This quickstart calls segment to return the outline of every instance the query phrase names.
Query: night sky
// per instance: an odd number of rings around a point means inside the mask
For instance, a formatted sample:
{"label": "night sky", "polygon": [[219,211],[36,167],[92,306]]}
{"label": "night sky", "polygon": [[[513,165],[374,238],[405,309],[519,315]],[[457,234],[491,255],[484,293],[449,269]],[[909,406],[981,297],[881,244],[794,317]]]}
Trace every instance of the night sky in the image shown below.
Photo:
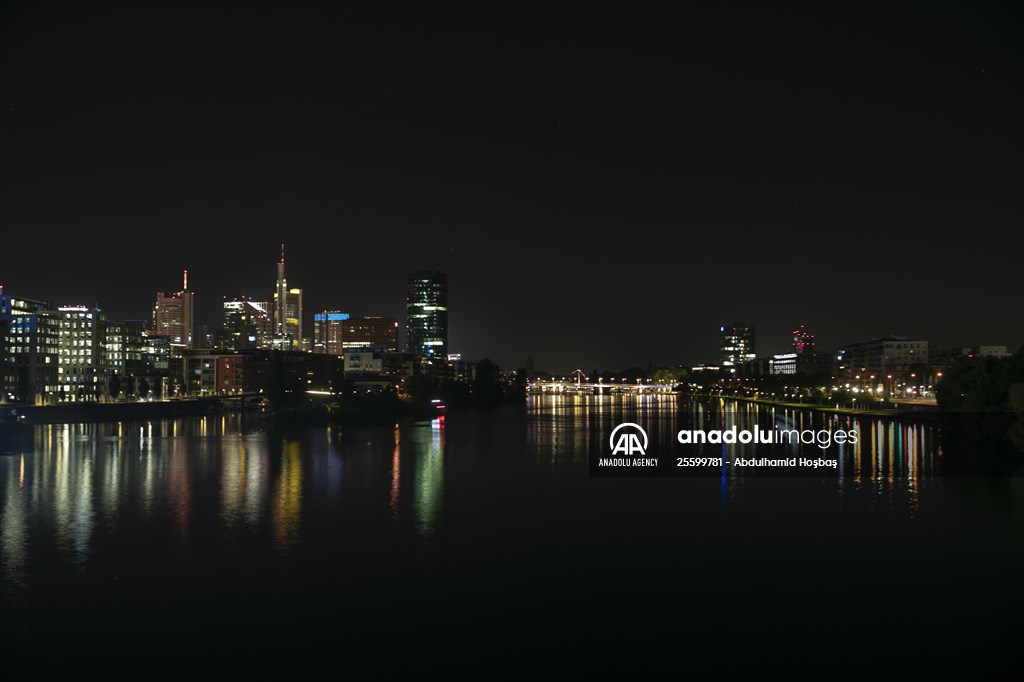
{"label": "night sky", "polygon": [[757,326],[759,355],[787,350],[789,330],[804,322],[827,351],[842,343],[891,333],[955,345],[1024,344],[1022,253],[1022,14],[1009,3],[677,4],[422,3],[6,3],[0,8],[0,281],[8,292],[63,303],[99,304],[114,319],[149,317],[156,290],[179,290],[184,267],[198,296],[199,322],[217,325],[222,294],[240,293],[267,300],[273,291],[279,244],[286,241],[289,285],[304,287],[307,329],[316,309],[404,317],[405,276],[415,269],[449,272],[450,351],[520,367],[531,350],[537,367],[558,370],[715,361],[718,325],[740,319]]}

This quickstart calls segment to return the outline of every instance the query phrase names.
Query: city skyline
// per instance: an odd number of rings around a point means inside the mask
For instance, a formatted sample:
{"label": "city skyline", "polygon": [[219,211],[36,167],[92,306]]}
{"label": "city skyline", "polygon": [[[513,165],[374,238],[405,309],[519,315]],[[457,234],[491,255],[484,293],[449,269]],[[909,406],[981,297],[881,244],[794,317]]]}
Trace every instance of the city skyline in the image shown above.
{"label": "city skyline", "polygon": [[198,19],[188,7],[59,6],[59,11],[11,2],[0,12],[0,84],[9,104],[0,114],[0,213],[5,235],[0,281],[9,291],[55,302],[100,305],[112,319],[148,318],[154,291],[173,291],[188,268],[198,324],[216,325],[222,296],[242,293],[266,301],[278,244],[288,242],[288,279],[303,288],[306,327],[312,310],[404,318],[405,275],[423,269],[443,270],[450,277],[449,347],[469,357],[490,356],[503,366],[523,366],[529,353],[539,368],[614,367],[713,360],[719,325],[742,319],[758,328],[759,353],[785,352],[793,326],[808,324],[822,349],[873,336],[900,335],[946,345],[1024,344],[1024,311],[1011,240],[1024,219],[1020,191],[1021,114],[1019,12],[1005,5],[943,6],[906,3],[877,21],[880,8],[839,6],[655,6],[626,18],[609,5],[574,9],[498,3],[470,13],[462,4],[383,11],[369,4],[307,6],[308,11],[279,16],[267,7],[217,2]]}

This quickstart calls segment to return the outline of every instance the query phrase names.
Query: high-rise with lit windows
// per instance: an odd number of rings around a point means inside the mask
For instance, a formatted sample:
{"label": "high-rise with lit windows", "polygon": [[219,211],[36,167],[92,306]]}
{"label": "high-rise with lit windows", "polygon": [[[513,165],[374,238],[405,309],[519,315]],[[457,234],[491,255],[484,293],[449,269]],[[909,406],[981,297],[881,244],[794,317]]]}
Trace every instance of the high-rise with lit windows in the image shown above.
{"label": "high-rise with lit windows", "polygon": [[58,308],[59,333],[58,400],[62,402],[95,402],[100,400],[107,392],[105,314],[98,309],[81,306],[67,306]]}
{"label": "high-rise with lit windows", "polygon": [[28,405],[53,403],[56,399],[58,368],[58,321],[48,302],[6,294],[0,285],[0,403]]}
{"label": "high-rise with lit windows", "polygon": [[407,302],[406,350],[430,358],[446,359],[448,343],[447,274],[437,271],[420,271],[408,275]]}
{"label": "high-rise with lit windows", "polygon": [[733,368],[756,357],[755,346],[755,329],[753,325],[747,325],[742,322],[735,322],[731,325],[720,325],[720,365],[724,368]]}
{"label": "high-rise with lit windows", "polygon": [[188,289],[188,270],[184,274],[183,289],[178,292],[170,293],[158,292],[153,312],[153,331],[155,335],[169,337],[172,349],[192,348],[194,331],[194,293]]}
{"label": "high-rise with lit windows", "polygon": [[281,244],[281,255],[277,265],[277,280],[273,298],[274,321],[274,336],[273,347],[282,350],[299,350],[302,345],[303,292],[301,288],[288,287],[285,272],[284,244]]}
{"label": "high-rise with lit windows", "polygon": [[223,328],[217,335],[216,347],[225,350],[238,350],[256,348],[270,348],[273,336],[272,308],[269,303],[256,301],[244,296],[224,297],[223,306]]}
{"label": "high-rise with lit windows", "polygon": [[340,357],[344,354],[343,339],[344,330],[343,326],[345,321],[349,319],[349,314],[338,311],[326,311],[314,314],[314,331],[312,352],[320,354],[327,354]]}

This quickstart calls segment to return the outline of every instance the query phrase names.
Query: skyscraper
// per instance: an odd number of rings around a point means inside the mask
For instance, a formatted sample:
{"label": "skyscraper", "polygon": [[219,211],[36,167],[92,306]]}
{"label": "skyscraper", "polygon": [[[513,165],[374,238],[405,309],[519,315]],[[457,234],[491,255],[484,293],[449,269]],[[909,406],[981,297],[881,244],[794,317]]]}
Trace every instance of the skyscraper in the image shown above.
{"label": "skyscraper", "polygon": [[447,286],[447,274],[437,271],[420,271],[408,275],[406,346],[406,350],[428,357],[446,358],[448,343]]}
{"label": "skyscraper", "polygon": [[273,333],[270,307],[267,303],[253,301],[250,297],[244,296],[224,297],[223,308],[224,321],[222,330],[218,334],[217,347],[222,349],[237,350],[252,348],[269,348]]}
{"label": "skyscraper", "polygon": [[274,348],[283,349],[300,349],[302,342],[302,288],[288,288],[285,274],[284,243],[281,248],[281,256],[277,265],[277,281],[273,299],[274,306]]}
{"label": "skyscraper", "polygon": [[343,326],[345,321],[349,319],[349,314],[338,311],[326,311],[314,314],[314,331],[312,352],[320,354],[327,354],[341,357],[344,353],[343,342]]}
{"label": "skyscraper", "polygon": [[728,326],[724,325],[720,326],[720,363],[723,368],[732,368],[756,357],[755,348],[755,328],[751,325],[747,325],[742,322],[736,322]]}
{"label": "skyscraper", "polygon": [[158,292],[153,314],[154,334],[169,337],[172,346],[180,348],[192,348],[194,331],[194,292],[188,290],[188,283],[187,270],[184,270],[183,291],[171,293]]}

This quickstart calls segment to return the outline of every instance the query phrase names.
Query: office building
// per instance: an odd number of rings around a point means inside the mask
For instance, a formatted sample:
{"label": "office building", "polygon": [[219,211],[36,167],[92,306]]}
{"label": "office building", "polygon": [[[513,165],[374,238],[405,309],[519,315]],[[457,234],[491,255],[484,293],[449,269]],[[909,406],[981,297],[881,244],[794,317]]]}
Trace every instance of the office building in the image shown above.
{"label": "office building", "polygon": [[[805,351],[774,355],[766,360],[767,371],[755,376],[774,375],[817,376],[831,376],[833,368],[833,354],[804,349]],[[759,358],[753,362],[759,362],[765,359]]]}
{"label": "office building", "polygon": [[284,244],[282,244],[280,257],[277,268],[277,281],[273,298],[273,309],[274,339],[271,347],[281,350],[297,350],[301,348],[302,342],[302,319],[303,315],[302,288],[288,287],[285,272]]}
{"label": "office building", "polygon": [[406,301],[407,307],[406,350],[431,358],[447,358],[448,335],[447,278],[445,273],[434,271],[420,271],[409,275]]}
{"label": "office building", "polygon": [[343,322],[343,330],[342,342],[345,350],[364,348],[372,348],[382,350],[386,352],[398,352],[398,322],[395,318],[385,317],[364,316],[349,318]]}
{"label": "office building", "polygon": [[927,341],[906,339],[906,337],[892,336],[847,344],[839,348],[836,355],[836,367],[840,374],[847,379],[862,377],[880,377],[892,374],[897,378],[903,378],[912,367],[923,366],[929,364],[929,345]]}
{"label": "office building", "polygon": [[51,305],[47,302],[6,294],[0,285],[0,403],[31,405],[47,404],[56,401],[58,369],[58,352],[59,334],[56,313],[50,310]]}
{"label": "office building", "polygon": [[273,335],[273,321],[269,303],[253,301],[250,297],[244,296],[224,297],[223,306],[223,327],[217,335],[215,347],[224,350],[239,350],[257,348],[270,348]]}
{"label": "office building", "polygon": [[731,372],[733,368],[756,357],[755,344],[755,328],[751,325],[747,325],[742,322],[736,322],[731,325],[720,325],[720,351],[719,362],[724,371]]}
{"label": "office building", "polygon": [[314,314],[314,331],[312,352],[319,354],[328,354],[341,357],[344,353],[343,339],[344,331],[344,323],[350,318],[349,314],[338,311],[325,311]]}
{"label": "office building", "polygon": [[169,337],[172,348],[180,352],[181,349],[193,347],[194,327],[194,293],[188,289],[188,274],[186,269],[184,273],[183,289],[178,292],[170,293],[158,292],[153,312],[153,334]]}
{"label": "office building", "polygon": [[105,315],[102,311],[81,306],[67,306],[58,308],[58,388],[57,399],[61,402],[96,402],[104,398],[107,392]]}
{"label": "office building", "polygon": [[108,390],[112,398],[122,397],[127,398],[134,397],[143,378],[147,377],[146,356],[146,349],[148,342],[148,334],[145,321],[140,320],[130,320],[122,322],[108,322],[105,327],[106,367],[109,388],[118,387],[117,395]]}

